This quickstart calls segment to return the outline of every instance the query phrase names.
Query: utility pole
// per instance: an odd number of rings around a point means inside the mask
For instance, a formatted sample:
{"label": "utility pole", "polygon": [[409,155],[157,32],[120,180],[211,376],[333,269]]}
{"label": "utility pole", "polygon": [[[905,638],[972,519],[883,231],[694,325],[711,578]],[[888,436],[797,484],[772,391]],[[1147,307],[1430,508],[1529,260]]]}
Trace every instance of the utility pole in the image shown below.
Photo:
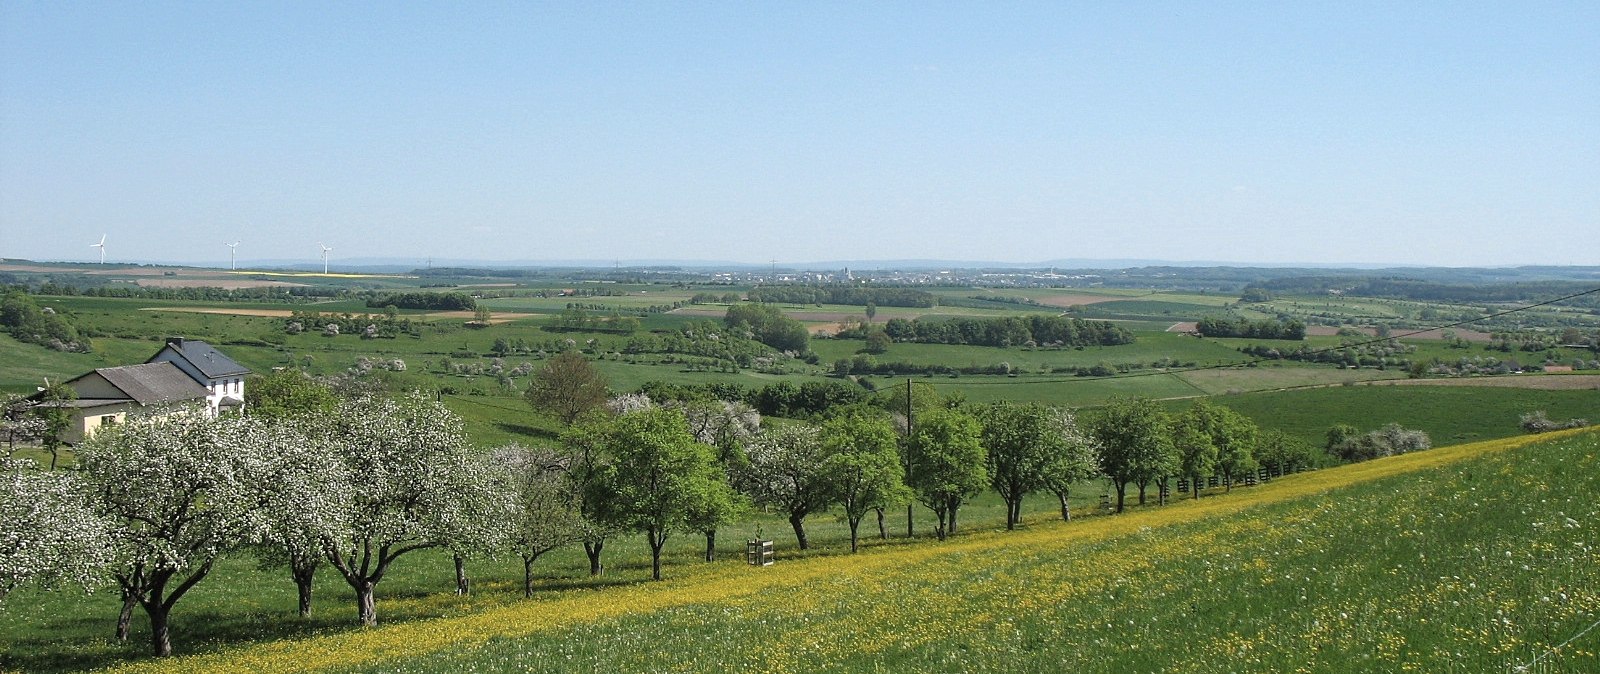
{"label": "utility pole", "polygon": [[[913,427],[912,379],[907,378],[906,383],[907,398],[906,403],[906,449],[904,457],[904,464],[907,478],[909,479],[911,466],[910,462]],[[914,534],[914,525],[913,521],[914,511],[914,503],[907,503],[907,537],[911,538]]]}

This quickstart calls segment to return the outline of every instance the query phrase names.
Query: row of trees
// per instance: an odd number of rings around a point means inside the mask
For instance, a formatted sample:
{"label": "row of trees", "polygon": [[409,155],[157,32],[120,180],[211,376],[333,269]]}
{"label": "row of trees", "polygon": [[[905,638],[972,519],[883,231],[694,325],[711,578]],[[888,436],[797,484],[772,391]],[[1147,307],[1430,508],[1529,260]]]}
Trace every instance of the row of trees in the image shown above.
{"label": "row of trees", "polygon": [[1241,317],[1233,318],[1209,316],[1198,320],[1196,331],[1204,337],[1223,337],[1292,340],[1303,340],[1306,335],[1306,325],[1298,319],[1281,320],[1273,319],[1252,320]]}
{"label": "row of trees", "polygon": [[937,305],[937,296],[925,291],[915,289],[851,285],[758,285],[747,293],[748,301],[758,303],[823,304],[892,306],[899,307],[931,308]]}
{"label": "row of trees", "polygon": [[1016,346],[1053,346],[1057,347],[1108,346],[1133,343],[1134,337],[1130,331],[1105,321],[1095,321],[1051,315],[1031,315],[989,318],[891,319],[884,324],[883,333],[894,341],[1005,347]]}
{"label": "row of trees", "polygon": [[469,311],[477,308],[477,301],[473,296],[458,292],[396,292],[376,294],[366,299],[365,304],[371,308],[379,308],[391,306],[401,309],[452,311]]}

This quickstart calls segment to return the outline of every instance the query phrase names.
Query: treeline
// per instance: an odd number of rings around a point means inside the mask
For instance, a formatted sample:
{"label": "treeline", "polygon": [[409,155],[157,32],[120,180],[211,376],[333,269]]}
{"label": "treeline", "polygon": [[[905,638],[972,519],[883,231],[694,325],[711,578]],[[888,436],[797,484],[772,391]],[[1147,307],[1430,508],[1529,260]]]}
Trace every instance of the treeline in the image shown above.
{"label": "treeline", "polygon": [[356,335],[364,339],[380,338],[393,339],[403,334],[420,338],[421,334],[420,325],[408,318],[387,313],[383,314],[324,313],[313,310],[295,310],[283,322],[285,333],[298,334],[306,332],[315,332],[327,337],[336,337],[340,335]]}
{"label": "treeline", "polygon": [[761,285],[751,289],[747,294],[749,301],[760,303],[867,305],[902,307],[931,308],[937,305],[937,296],[917,289],[848,285]]}
{"label": "treeline", "polygon": [[1277,360],[1281,359],[1308,362],[1333,364],[1348,367],[1372,367],[1383,368],[1392,367],[1409,368],[1413,362],[1408,356],[1417,350],[1417,346],[1402,344],[1393,340],[1383,342],[1345,345],[1335,349],[1315,349],[1305,346],[1292,349],[1281,349],[1267,345],[1255,344],[1243,346],[1238,349],[1242,353],[1259,358]]}
{"label": "treeline", "polygon": [[1303,340],[1306,335],[1306,325],[1297,319],[1282,321],[1274,319],[1250,320],[1242,317],[1232,318],[1209,316],[1198,321],[1196,331],[1206,337],[1254,338],[1258,339]]}
{"label": "treeline", "polygon": [[[1354,296],[1460,304],[1467,303],[1498,303],[1540,301],[1593,289],[1593,284],[1580,281],[1532,281],[1508,283],[1456,284],[1397,277],[1336,277],[1318,276],[1274,279],[1256,284],[1270,292],[1282,294],[1317,295],[1332,292]],[[1600,296],[1590,295],[1563,302],[1571,306],[1600,307]]]}
{"label": "treeline", "polygon": [[698,384],[676,384],[652,380],[642,385],[637,392],[659,403],[690,403],[710,401],[723,401],[747,405],[764,416],[794,419],[817,419],[836,409],[868,402],[874,399],[873,393],[858,386],[836,381],[809,381],[798,384],[782,381],[760,387],[749,387],[730,382],[713,382]]}
{"label": "treeline", "polygon": [[776,307],[758,304],[742,304],[728,307],[723,323],[731,330],[748,332],[750,337],[777,350],[799,354],[809,353],[809,333],[804,324],[786,316]]}
{"label": "treeline", "polygon": [[550,327],[559,331],[587,331],[608,332],[618,334],[631,334],[639,328],[640,324],[639,318],[614,311],[608,314],[592,314],[582,306],[569,303],[564,311],[555,318]]}
{"label": "treeline", "polygon": [[226,289],[219,287],[144,287],[123,284],[85,287],[47,282],[39,286],[37,294],[44,295],[173,300],[191,300],[233,302],[272,302],[283,303],[305,301],[312,298],[328,298],[346,296],[349,291],[326,287],[296,286],[291,287],[271,286]]}
{"label": "treeline", "polygon": [[1004,347],[1021,346],[1057,347],[1108,346],[1134,343],[1133,332],[1106,321],[1096,321],[1048,315],[1032,315],[989,318],[908,319],[895,318],[884,323],[884,333],[894,341]]}
{"label": "treeline", "polygon": [[386,293],[366,298],[365,305],[370,308],[380,308],[391,306],[401,309],[430,310],[445,311],[474,310],[478,307],[476,299],[468,294],[456,292],[402,292],[400,293]]}
{"label": "treeline", "polygon": [[90,352],[91,347],[87,339],[82,338],[69,320],[49,307],[40,308],[30,295],[21,288],[8,288],[0,299],[0,327],[18,341],[36,344],[54,350],[68,352]]}

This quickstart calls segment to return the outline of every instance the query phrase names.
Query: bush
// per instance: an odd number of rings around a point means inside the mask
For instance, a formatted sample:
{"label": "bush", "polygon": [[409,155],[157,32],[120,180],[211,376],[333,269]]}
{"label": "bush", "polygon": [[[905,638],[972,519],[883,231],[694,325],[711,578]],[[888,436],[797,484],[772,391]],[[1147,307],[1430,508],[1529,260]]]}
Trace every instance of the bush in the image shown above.
{"label": "bush", "polygon": [[1536,434],[1552,431],[1586,427],[1590,424],[1586,419],[1576,418],[1570,419],[1564,422],[1559,422],[1549,419],[1544,410],[1539,410],[1529,413],[1523,414],[1520,419],[1520,426],[1526,432]]}

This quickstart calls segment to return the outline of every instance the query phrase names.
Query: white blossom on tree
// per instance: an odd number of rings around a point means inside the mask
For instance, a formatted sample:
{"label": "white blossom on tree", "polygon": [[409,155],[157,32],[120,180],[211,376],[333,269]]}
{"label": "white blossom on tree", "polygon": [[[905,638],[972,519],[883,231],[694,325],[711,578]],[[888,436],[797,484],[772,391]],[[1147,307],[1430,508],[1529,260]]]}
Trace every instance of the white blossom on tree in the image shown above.
{"label": "white blossom on tree", "polygon": [[346,466],[331,453],[327,434],[317,427],[315,417],[290,416],[260,427],[255,441],[266,453],[265,468],[266,484],[259,497],[264,523],[258,533],[257,552],[264,566],[288,568],[297,588],[299,616],[311,616],[313,577],[324,558],[327,541],[344,537],[346,522],[341,516],[341,507],[351,499],[351,483]]}
{"label": "white blossom on tree", "polygon": [[63,583],[77,583],[90,590],[111,562],[109,522],[97,514],[91,506],[89,495],[77,474],[64,471],[41,471],[33,461],[0,459],[0,602],[11,591],[24,584],[52,587]]}
{"label": "white blossom on tree", "polygon": [[196,410],[132,420],[128,423],[103,430],[76,448],[80,467],[103,515],[113,522],[110,534],[116,559],[111,572],[129,602],[139,604],[149,616],[153,651],[158,656],[172,655],[168,618],[173,605],[208,574],[218,557],[251,541],[261,523],[258,493],[265,483],[261,448],[255,437],[260,424],[242,416],[211,418]]}
{"label": "white blossom on tree", "polygon": [[739,473],[738,486],[759,505],[775,508],[787,516],[795,534],[799,548],[803,550],[810,548],[803,522],[808,515],[824,511],[832,502],[832,484],[822,465],[826,456],[819,431],[814,425],[792,424],[777,427],[766,431],[754,438],[748,447],[748,463]]}
{"label": "white blossom on tree", "polygon": [[491,513],[506,511],[484,505],[492,502],[492,486],[482,461],[475,460],[469,451],[460,418],[439,402],[414,394],[400,400],[364,398],[351,401],[334,421],[329,434],[330,459],[343,463],[349,486],[348,495],[335,514],[338,525],[328,532],[323,553],[355,591],[359,618],[364,625],[376,625],[377,619],[373,591],[397,557],[419,549],[451,546],[493,534],[483,531],[498,526]]}

